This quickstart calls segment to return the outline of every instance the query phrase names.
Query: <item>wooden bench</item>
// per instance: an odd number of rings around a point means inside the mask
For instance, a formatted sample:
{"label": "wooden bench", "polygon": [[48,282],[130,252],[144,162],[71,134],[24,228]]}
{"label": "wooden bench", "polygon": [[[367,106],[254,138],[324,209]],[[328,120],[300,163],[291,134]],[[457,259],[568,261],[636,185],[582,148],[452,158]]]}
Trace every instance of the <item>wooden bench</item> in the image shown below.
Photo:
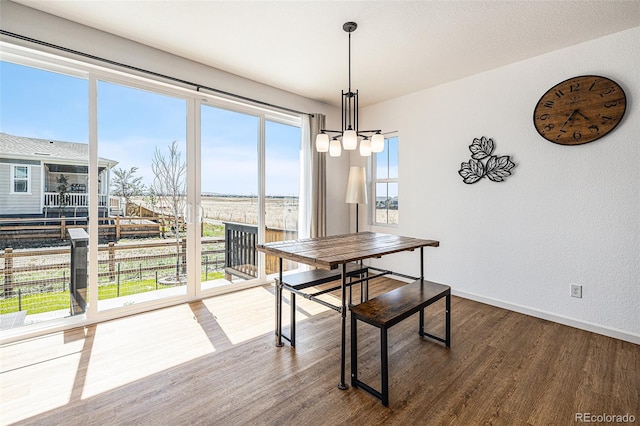
{"label": "wooden bench", "polygon": [[[342,268],[338,268],[332,270],[318,269],[283,275],[282,284],[282,288],[291,291],[290,308],[290,336],[285,336],[283,333],[281,337],[288,341],[293,348],[295,345],[295,326],[296,322],[295,318],[296,308],[296,293],[308,297],[309,295],[303,293],[300,291],[311,287],[335,281],[341,279]],[[349,278],[362,275],[367,275],[368,271],[367,267],[358,263],[348,263],[346,273]],[[340,286],[323,290],[311,296],[322,294],[340,288]],[[350,288],[349,299],[351,302],[351,282],[346,283]],[[276,287],[280,283],[277,277],[275,280]],[[365,301],[368,289],[365,285]],[[361,303],[363,294],[361,286]],[[281,315],[281,310],[275,314]],[[277,292],[281,298],[281,291]]]}
{"label": "wooden bench", "polygon": [[[424,280],[417,280],[360,304],[351,307],[351,372],[352,384],[354,388],[360,387],[380,399],[384,406],[388,406],[389,401],[388,388],[388,362],[387,329],[419,311],[419,336],[428,337],[444,343],[450,348],[450,287]],[[380,329],[381,349],[381,392],[375,389],[358,379],[357,370],[357,320],[363,321]],[[424,331],[424,308],[444,297],[446,300],[445,314],[446,318],[445,329],[445,338],[435,336]]]}

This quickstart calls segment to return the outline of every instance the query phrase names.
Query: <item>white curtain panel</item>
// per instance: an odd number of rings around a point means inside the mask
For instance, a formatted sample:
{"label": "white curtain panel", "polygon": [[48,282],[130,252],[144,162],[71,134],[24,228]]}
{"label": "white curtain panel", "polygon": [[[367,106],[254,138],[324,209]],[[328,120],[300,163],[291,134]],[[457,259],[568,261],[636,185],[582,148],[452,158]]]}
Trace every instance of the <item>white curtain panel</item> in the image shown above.
{"label": "white curtain panel", "polygon": [[314,145],[317,134],[325,125],[325,118],[324,114],[314,113],[316,114],[303,116],[302,137],[300,185],[299,228],[299,238],[326,236],[326,161],[325,154],[317,152]]}

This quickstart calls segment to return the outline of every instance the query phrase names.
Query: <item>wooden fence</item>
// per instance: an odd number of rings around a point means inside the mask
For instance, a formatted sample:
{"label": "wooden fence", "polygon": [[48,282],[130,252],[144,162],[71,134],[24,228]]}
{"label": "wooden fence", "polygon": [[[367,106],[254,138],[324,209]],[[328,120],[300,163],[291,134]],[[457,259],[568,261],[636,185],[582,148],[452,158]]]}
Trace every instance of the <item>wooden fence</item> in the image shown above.
{"label": "wooden fence", "polygon": [[[88,222],[87,217],[62,217],[60,218],[0,218],[0,248],[12,245],[11,243],[48,242],[56,240],[68,240],[67,229],[80,228],[88,230]],[[114,217],[103,217],[97,218],[100,238],[118,241],[122,238],[133,237],[159,237],[167,230],[169,224],[165,218],[161,217],[142,218],[130,216],[116,216]]]}

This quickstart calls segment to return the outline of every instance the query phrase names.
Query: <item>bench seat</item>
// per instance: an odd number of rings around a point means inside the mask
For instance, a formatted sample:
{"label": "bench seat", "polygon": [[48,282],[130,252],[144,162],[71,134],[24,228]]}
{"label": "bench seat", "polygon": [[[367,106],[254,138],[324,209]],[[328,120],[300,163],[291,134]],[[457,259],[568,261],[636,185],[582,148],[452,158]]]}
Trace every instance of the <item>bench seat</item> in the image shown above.
{"label": "bench seat", "polygon": [[[417,280],[411,283],[388,292],[355,306],[351,306],[351,370],[352,384],[354,388],[360,387],[380,399],[383,405],[388,406],[388,362],[387,329],[418,312],[420,313],[418,334],[422,337],[428,337],[443,343],[450,348],[450,287],[445,285],[423,280]],[[357,374],[357,319],[380,329],[381,349],[381,392],[375,389],[359,380]],[[424,308],[445,297],[445,338],[440,337],[424,332]]]}
{"label": "bench seat", "polygon": [[[291,346],[295,346],[295,326],[296,322],[295,318],[296,306],[296,292],[315,286],[332,282],[341,279],[342,269],[341,267],[330,270],[322,269],[318,269],[287,274],[283,274],[281,288],[291,291],[290,306],[290,336],[280,335],[286,340],[288,340]],[[346,270],[347,277],[353,277],[367,274],[368,270],[367,266],[356,263],[348,263]],[[279,288],[279,279],[275,278],[276,288]],[[348,282],[350,292],[349,297],[351,301],[351,284]],[[368,291],[368,286],[365,286],[365,296]],[[277,297],[281,297],[281,291],[278,291]],[[281,311],[276,313],[281,316]],[[361,290],[361,299],[363,294]]]}
{"label": "bench seat", "polygon": [[[283,285],[296,289],[304,289],[310,287],[327,283],[341,278],[342,268],[332,269],[333,270],[322,269],[318,269],[288,274],[283,274]],[[347,276],[353,276],[366,272],[367,268],[366,266],[355,263],[347,263]],[[276,277],[276,283],[279,281]]]}

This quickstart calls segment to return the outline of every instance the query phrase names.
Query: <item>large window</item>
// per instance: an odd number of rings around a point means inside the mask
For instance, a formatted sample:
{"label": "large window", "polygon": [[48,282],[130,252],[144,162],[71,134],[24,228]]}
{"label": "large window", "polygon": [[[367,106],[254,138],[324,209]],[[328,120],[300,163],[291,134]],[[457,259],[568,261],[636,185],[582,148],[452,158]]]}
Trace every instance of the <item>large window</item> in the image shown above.
{"label": "large window", "polygon": [[[255,251],[256,242],[297,237],[299,210],[301,118],[297,115],[231,102],[200,92],[111,71],[107,69],[43,55],[27,49],[2,45],[0,120],[0,148],[0,270],[11,264],[12,274],[0,274],[0,314],[17,313],[25,325],[73,315],[76,326],[80,320],[112,317],[198,298],[237,283],[244,287],[263,284],[265,275],[274,271]],[[69,248],[71,231],[87,231],[88,249],[72,260]],[[31,231],[15,239],[15,233],[4,232],[17,223]],[[76,288],[81,288],[89,303],[77,308]],[[71,286],[71,277],[87,277],[81,285]],[[35,243],[26,237],[47,234]]]}
{"label": "large window", "polygon": [[102,243],[114,242],[112,251],[99,251],[98,310],[118,308],[131,304],[186,294],[187,273],[185,232],[186,182],[187,164],[186,159],[186,100],[130,86],[99,80],[97,87],[99,164],[112,165],[111,169],[101,175],[108,185],[100,181],[99,193],[106,202],[99,212],[112,219],[103,221],[102,226],[116,220],[116,235],[103,239]]}
{"label": "large window", "polygon": [[29,166],[17,166],[17,165],[13,167],[12,184],[12,192],[17,193],[30,193],[30,187],[29,183],[30,179],[30,170]]}
{"label": "large window", "polygon": [[[88,82],[81,72],[28,58],[16,57],[3,51],[0,66],[0,268],[5,273],[0,273],[0,315],[17,318],[9,327],[58,320],[82,313],[75,296],[87,290],[79,285],[73,300],[70,293],[70,255],[68,251],[70,233],[87,225],[87,207],[88,193],[86,187],[88,156]],[[0,332],[7,323],[3,321]]]}
{"label": "large window", "polygon": [[374,209],[374,224],[379,225],[396,225],[400,222],[398,216],[399,210],[398,187],[398,136],[389,136],[385,138],[385,146],[382,152],[374,155],[374,170],[373,183],[375,196]]}

